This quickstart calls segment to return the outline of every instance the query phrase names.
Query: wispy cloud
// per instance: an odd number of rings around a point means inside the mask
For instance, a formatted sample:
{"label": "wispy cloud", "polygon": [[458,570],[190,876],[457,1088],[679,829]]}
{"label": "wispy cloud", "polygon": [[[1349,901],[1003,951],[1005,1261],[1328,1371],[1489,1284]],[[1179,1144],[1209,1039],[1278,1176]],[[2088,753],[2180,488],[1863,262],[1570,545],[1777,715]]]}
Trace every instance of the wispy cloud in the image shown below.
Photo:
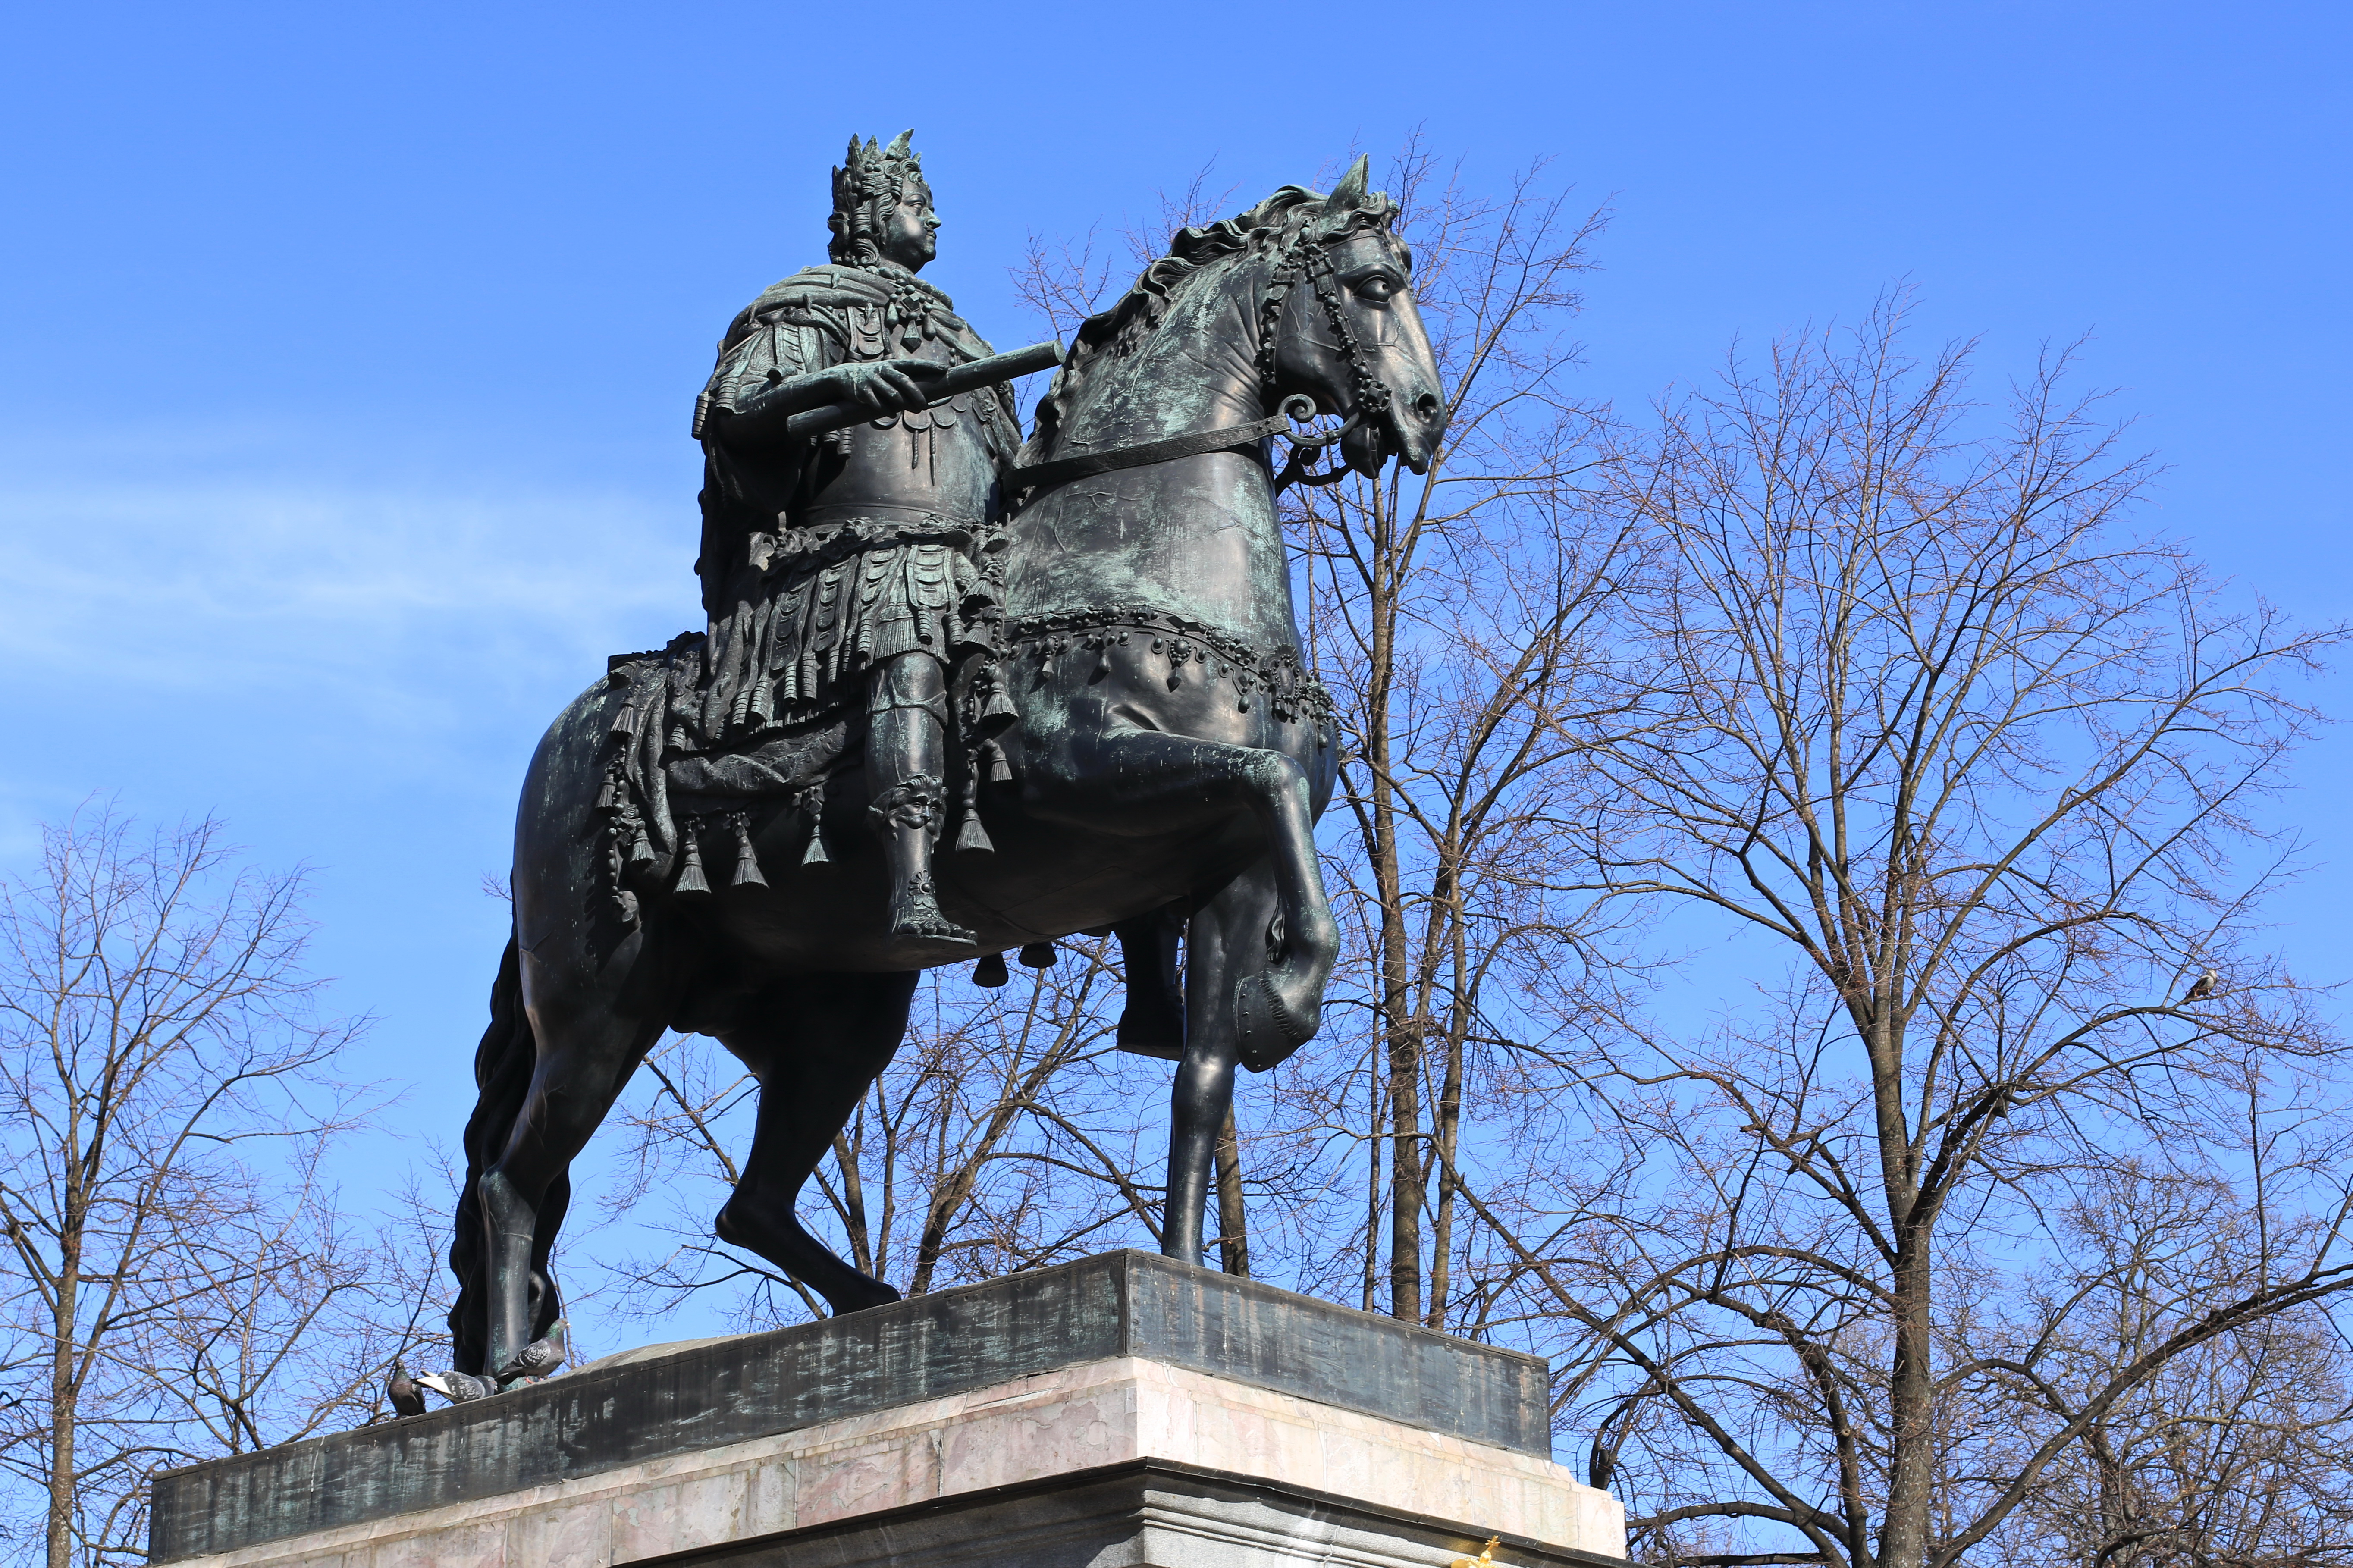
{"label": "wispy cloud", "polygon": [[496,765],[512,787],[523,748],[568,698],[602,673],[606,654],[650,646],[701,620],[691,562],[697,531],[691,498],[543,488],[375,486],[278,471],[220,472],[191,460],[185,478],[100,470],[79,453],[0,452],[0,657],[15,677],[0,704],[0,725],[25,742],[0,749],[0,789],[36,815],[52,815],[59,798],[118,782],[124,770],[77,766],[76,759],[128,752],[138,735],[192,766],[268,751],[292,767],[343,765],[427,774]]}
{"label": "wispy cloud", "polygon": [[571,495],[444,495],[340,491],[314,484],[248,482],[194,487],[145,484],[0,489],[0,650],[15,660],[69,668],[89,679],[130,678],[155,687],[206,689],[259,679],[294,687],[356,680],[380,692],[406,683],[384,656],[430,650],[438,661],[491,653],[539,662],[580,654],[630,623],[692,606],[691,528],[632,498]]}

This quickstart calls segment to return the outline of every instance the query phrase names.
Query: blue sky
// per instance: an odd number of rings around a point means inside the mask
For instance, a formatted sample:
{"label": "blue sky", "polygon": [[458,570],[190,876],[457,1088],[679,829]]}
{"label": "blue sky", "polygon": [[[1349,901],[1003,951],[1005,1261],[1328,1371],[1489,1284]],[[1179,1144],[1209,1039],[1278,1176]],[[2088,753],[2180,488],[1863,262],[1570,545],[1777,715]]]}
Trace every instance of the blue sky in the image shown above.
{"label": "blue sky", "polygon": [[[440,5],[19,6],[0,42],[0,864],[22,864],[37,824],[102,791],[151,816],[217,809],[260,860],[317,867],[318,961],[343,1009],[376,1013],[370,1070],[418,1087],[386,1130],[454,1133],[505,913],[479,886],[503,864],[519,773],[544,722],[617,651],[654,646],[695,622],[692,401],[726,319],[769,279],[821,257],[827,172],[848,135],[915,127],[946,223],[934,277],[1000,346],[1034,337],[1006,278],[1027,237],[1118,230],[1203,169],[1240,202],[1414,132],[1491,185],[1540,156],[1582,202],[1613,209],[1590,279],[1582,391],[1633,407],[1667,382],[1708,374],[1731,341],[1859,313],[1880,289],[1908,279],[1929,335],[1982,334],[1991,384],[2049,341],[2092,333],[2081,364],[2168,467],[2146,521],[2189,542],[2239,586],[2318,620],[2353,606],[2347,492],[2348,16],[2317,5],[1635,5],[1092,7]],[[2280,906],[2283,942],[2311,978],[2346,977],[2338,879],[2353,872],[2353,748],[2333,734],[2307,752],[2284,817],[2306,831],[2318,872]]]}

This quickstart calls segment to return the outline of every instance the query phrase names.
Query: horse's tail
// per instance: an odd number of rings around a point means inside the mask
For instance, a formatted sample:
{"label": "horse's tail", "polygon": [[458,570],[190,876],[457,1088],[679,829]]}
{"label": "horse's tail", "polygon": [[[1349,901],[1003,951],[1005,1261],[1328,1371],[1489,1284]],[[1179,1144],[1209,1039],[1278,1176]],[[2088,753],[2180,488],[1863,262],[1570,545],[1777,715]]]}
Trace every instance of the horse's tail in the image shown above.
{"label": "horse's tail", "polygon": [[[480,1177],[503,1152],[526,1100],[535,1068],[536,1042],[522,994],[518,942],[511,933],[491,994],[491,1021],[478,1047],[474,1068],[479,1100],[465,1127],[463,1140],[468,1169],[458,1199],[448,1261],[460,1288],[448,1317],[457,1371],[486,1376],[489,1344],[489,1252],[486,1228],[478,1194]],[[552,1189],[541,1207],[540,1242],[534,1247],[533,1338],[543,1337],[562,1311],[552,1275],[544,1270],[549,1241],[563,1215],[569,1184],[559,1178],[562,1193]]]}

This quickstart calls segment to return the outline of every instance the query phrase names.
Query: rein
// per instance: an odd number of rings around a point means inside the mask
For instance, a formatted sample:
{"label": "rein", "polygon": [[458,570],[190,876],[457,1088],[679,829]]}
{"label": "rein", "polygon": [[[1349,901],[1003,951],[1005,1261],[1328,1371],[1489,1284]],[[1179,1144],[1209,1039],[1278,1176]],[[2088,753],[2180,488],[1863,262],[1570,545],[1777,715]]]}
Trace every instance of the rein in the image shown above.
{"label": "rein", "polygon": [[1320,477],[1308,475],[1309,458],[1362,425],[1369,416],[1386,415],[1391,399],[1388,389],[1367,367],[1338,298],[1336,275],[1322,247],[1309,243],[1312,222],[1277,260],[1261,309],[1261,332],[1258,361],[1261,387],[1268,397],[1275,392],[1276,329],[1290,289],[1303,280],[1314,289],[1331,322],[1337,349],[1351,373],[1356,408],[1338,429],[1319,436],[1305,433],[1317,410],[1312,398],[1297,392],[1282,398],[1276,414],[1241,425],[1218,427],[1013,468],[1008,482],[1012,491],[1028,491],[1032,501],[1041,492],[1078,479],[1222,451],[1244,452],[1271,437],[1282,436],[1293,442],[1292,451],[1273,487],[1277,493],[1293,482],[1323,487],[1335,482],[1348,471],[1344,466]]}
{"label": "rein", "polygon": [[1272,436],[1287,436],[1295,447],[1286,471],[1298,465],[1298,448],[1316,449],[1335,442],[1361,422],[1361,414],[1354,416],[1338,430],[1322,436],[1306,434],[1303,428],[1317,413],[1313,400],[1303,394],[1292,394],[1275,415],[1239,426],[1220,426],[1127,447],[1080,455],[1013,469],[1010,487],[1036,494],[1074,479],[1119,469],[1143,467],[1219,451],[1244,451]]}

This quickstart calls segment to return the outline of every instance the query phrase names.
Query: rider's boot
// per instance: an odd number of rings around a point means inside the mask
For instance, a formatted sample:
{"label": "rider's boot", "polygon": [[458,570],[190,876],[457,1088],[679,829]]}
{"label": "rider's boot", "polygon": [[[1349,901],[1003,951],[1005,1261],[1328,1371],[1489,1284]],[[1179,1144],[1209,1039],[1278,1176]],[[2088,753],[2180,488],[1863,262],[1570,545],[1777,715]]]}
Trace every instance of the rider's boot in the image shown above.
{"label": "rider's boot", "polygon": [[934,849],[944,826],[948,791],[943,782],[946,705],[944,668],[928,655],[917,653],[897,657],[875,673],[867,750],[869,774],[881,787],[869,811],[869,823],[882,843],[892,880],[890,913],[893,938],[901,942],[933,952],[976,950],[975,933],[947,920],[939,908],[931,873]]}
{"label": "rider's boot", "polygon": [[931,872],[932,853],[944,817],[945,787],[934,776],[921,773],[902,779],[884,791],[870,807],[870,823],[881,839],[892,879],[891,912],[892,936],[903,942],[976,948],[975,933],[948,921],[939,909]]}

